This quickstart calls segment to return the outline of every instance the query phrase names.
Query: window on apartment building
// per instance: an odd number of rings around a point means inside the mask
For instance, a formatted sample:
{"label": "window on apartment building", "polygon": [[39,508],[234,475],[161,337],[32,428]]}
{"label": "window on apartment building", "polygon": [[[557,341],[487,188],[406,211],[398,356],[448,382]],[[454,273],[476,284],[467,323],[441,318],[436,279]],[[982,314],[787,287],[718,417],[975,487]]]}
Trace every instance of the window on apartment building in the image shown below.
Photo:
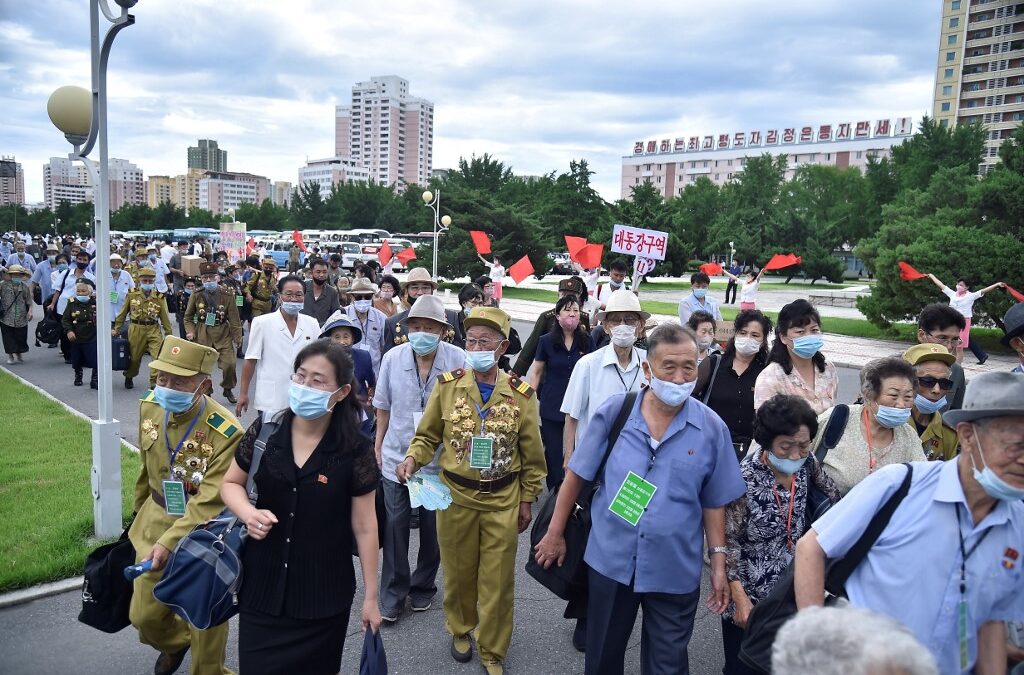
{"label": "window on apartment building", "polygon": [[947,62],[955,60],[955,52],[947,52],[946,55],[946,59],[945,59]]}
{"label": "window on apartment building", "polygon": [[947,45],[955,45],[957,41],[957,35],[953,34],[947,36]]}
{"label": "window on apartment building", "polygon": [[952,91],[952,86],[950,85],[945,85],[942,89],[942,94],[946,96],[951,95]]}
{"label": "window on apartment building", "polygon": [[720,174],[716,173],[715,175],[714,173],[714,178],[717,182],[720,178]]}
{"label": "window on apartment building", "polygon": [[952,0],[951,5],[951,10],[959,10],[961,6],[961,0]]}
{"label": "window on apartment building", "polygon": [[959,26],[959,17],[954,17],[949,19],[948,27],[951,28],[955,28]]}
{"label": "window on apartment building", "polygon": [[727,165],[730,166],[734,165],[733,164],[733,159],[732,161],[731,159],[727,161]]}
{"label": "window on apartment building", "polygon": [[697,162],[695,161],[691,161],[691,168],[696,168]]}
{"label": "window on apartment building", "polygon": [[651,170],[651,166],[650,164],[646,164],[645,167],[645,171],[649,171]]}
{"label": "window on apartment building", "polygon": [[657,177],[657,182],[660,183],[662,182],[662,177],[660,176]]}
{"label": "window on apartment building", "polygon": [[942,112],[948,112],[950,109],[950,102],[942,102],[940,108]]}
{"label": "window on apartment building", "polygon": [[635,179],[635,184],[639,184],[641,178],[637,177]]}
{"label": "window on apartment building", "polygon": [[731,180],[733,176],[733,174],[732,173],[728,173],[727,176],[727,180]]}
{"label": "window on apartment building", "polygon": [[862,159],[863,153],[862,151],[857,151],[856,154],[856,159]]}
{"label": "window on apartment building", "polygon": [[954,69],[950,68],[946,68],[944,72],[944,77],[948,79],[948,78],[952,78],[954,75]]}
{"label": "window on apartment building", "polygon": [[705,160],[703,163],[703,168],[709,168],[709,160]]}

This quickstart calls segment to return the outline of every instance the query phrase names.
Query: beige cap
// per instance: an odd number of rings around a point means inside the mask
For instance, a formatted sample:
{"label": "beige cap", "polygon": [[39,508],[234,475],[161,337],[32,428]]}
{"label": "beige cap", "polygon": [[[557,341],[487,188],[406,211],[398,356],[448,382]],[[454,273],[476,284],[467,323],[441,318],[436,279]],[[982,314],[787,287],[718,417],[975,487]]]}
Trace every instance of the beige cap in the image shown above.
{"label": "beige cap", "polygon": [[627,289],[620,289],[611,294],[604,310],[597,313],[597,317],[599,321],[603,321],[607,314],[615,312],[626,312],[638,314],[644,322],[651,317],[651,314],[642,310],[639,300],[635,293]]}

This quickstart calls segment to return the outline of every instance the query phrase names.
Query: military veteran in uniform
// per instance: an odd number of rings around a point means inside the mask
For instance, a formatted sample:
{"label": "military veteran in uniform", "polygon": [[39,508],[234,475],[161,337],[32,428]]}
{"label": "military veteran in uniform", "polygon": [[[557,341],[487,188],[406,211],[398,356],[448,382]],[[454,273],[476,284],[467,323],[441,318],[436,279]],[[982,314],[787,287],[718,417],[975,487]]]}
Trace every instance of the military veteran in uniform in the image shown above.
{"label": "military veteran in uniform", "polygon": [[442,480],[452,490],[453,504],[435,516],[445,582],[443,606],[452,641],[451,652],[456,661],[468,662],[473,651],[469,633],[474,630],[482,664],[488,673],[502,673],[513,625],[515,560],[518,538],[532,520],[532,504],[543,489],[546,470],[536,399],[530,386],[515,376],[501,372],[496,364],[508,346],[510,316],[498,308],[476,307],[465,320],[466,368],[443,373],[429,398],[404,461],[395,470],[400,483],[432,460],[438,445],[443,445],[437,456]]}
{"label": "military veteran in uniform", "polygon": [[244,287],[245,299],[251,306],[251,314],[254,318],[273,312],[273,298],[276,293],[276,275],[277,269],[276,262],[272,256],[266,256],[261,263],[262,270],[253,273]]}
{"label": "military veteran in uniform", "polygon": [[134,510],[137,514],[128,533],[139,561],[153,560],[152,570],[135,579],[129,614],[142,642],[161,652],[154,668],[156,675],[175,673],[190,648],[192,652],[192,674],[228,673],[224,666],[228,622],[204,631],[194,628],[153,597],[152,591],[179,540],[195,527],[220,513],[224,507],[218,490],[242,436],[238,421],[229,411],[207,395],[211,387],[210,378],[218,353],[214,350],[171,335],[165,339],[157,359],[149,367],[158,374],[155,388],[141,400],[139,442],[142,467],[135,487]]}
{"label": "military veteran in uniform", "polygon": [[225,398],[234,405],[237,401],[232,391],[236,383],[236,350],[242,345],[242,329],[235,294],[222,285],[217,263],[202,263],[200,267],[202,288],[191,295],[184,316],[186,339],[216,350],[219,354],[218,365],[222,372],[222,387]]}
{"label": "military veteran in uniform", "polygon": [[950,376],[955,357],[942,344],[922,343],[913,346],[904,352],[903,358],[914,367],[917,378],[915,385],[916,395],[909,423],[915,428],[921,440],[924,453],[928,460],[948,460],[954,458],[958,452],[959,444],[956,431],[943,423],[941,411],[948,407],[947,397],[955,384]]}
{"label": "military veteran in uniform", "polygon": [[[129,367],[125,372],[125,388],[130,390],[134,386],[133,379],[139,372],[143,354],[149,353],[152,357],[159,352],[164,336],[169,336],[173,334],[166,302],[163,295],[155,289],[156,271],[148,266],[138,271],[139,286],[129,291],[122,309],[115,319],[112,335],[116,337],[120,333],[125,320],[130,319],[128,338],[131,361]],[[151,367],[150,376],[150,388],[154,385],[156,374]]]}
{"label": "military veteran in uniform", "polygon": [[[420,295],[433,295],[438,285],[425,268],[415,268],[410,271],[403,289],[408,298],[410,307]],[[407,309],[386,319],[384,326],[384,332],[383,353],[396,346],[408,342],[408,336],[409,332],[406,325],[409,310]],[[458,310],[445,309],[445,314],[450,327],[441,338],[445,342],[458,344],[462,336],[458,333],[460,325]]]}

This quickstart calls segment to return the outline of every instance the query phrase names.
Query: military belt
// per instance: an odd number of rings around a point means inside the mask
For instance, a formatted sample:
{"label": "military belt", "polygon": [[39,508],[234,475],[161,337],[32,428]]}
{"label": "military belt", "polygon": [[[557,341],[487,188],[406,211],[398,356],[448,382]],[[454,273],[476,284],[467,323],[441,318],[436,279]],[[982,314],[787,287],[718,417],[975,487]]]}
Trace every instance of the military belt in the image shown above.
{"label": "military belt", "polygon": [[483,493],[489,493],[496,492],[506,487],[514,482],[518,476],[518,472],[511,472],[500,478],[489,480],[477,480],[469,479],[454,473],[444,470],[443,473],[450,481],[461,487],[477,491]]}

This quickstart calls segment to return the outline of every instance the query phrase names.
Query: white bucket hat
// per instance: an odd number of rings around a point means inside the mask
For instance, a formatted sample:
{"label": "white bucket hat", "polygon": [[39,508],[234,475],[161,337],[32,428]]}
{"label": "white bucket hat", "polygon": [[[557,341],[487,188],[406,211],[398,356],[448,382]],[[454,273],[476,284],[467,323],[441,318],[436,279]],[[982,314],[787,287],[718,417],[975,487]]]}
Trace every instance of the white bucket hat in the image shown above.
{"label": "white bucket hat", "polygon": [[642,310],[639,299],[635,293],[627,289],[620,289],[611,294],[604,310],[597,313],[597,317],[599,321],[603,321],[607,314],[615,312],[628,312],[638,314],[644,322],[651,317],[651,314]]}

